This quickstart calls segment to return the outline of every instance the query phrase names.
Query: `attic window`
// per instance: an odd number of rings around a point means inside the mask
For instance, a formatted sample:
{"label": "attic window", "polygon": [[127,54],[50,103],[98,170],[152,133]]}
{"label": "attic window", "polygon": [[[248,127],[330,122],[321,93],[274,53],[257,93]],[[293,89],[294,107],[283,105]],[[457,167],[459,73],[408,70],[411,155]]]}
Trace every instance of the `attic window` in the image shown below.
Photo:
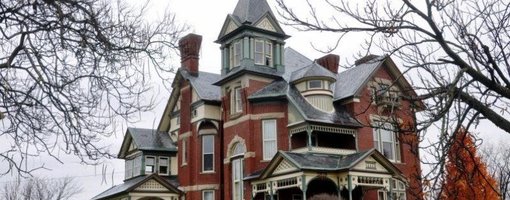
{"label": "attic window", "polygon": [[323,88],[322,84],[322,80],[310,80],[312,81],[308,81],[308,89],[321,89]]}

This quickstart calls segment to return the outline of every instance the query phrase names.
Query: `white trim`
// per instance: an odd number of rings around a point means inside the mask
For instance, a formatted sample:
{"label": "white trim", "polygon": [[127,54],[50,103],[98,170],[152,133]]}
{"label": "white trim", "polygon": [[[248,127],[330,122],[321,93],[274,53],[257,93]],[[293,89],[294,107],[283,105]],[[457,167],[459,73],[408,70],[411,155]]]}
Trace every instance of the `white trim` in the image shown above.
{"label": "white trim", "polygon": [[[214,200],[215,198],[215,191],[213,190],[202,190],[202,200]],[[211,193],[212,195],[212,199],[205,199],[205,193]]]}
{"label": "white trim", "polygon": [[[263,150],[262,148],[263,154],[263,160],[271,160],[274,156],[275,155],[278,148],[277,147],[277,120],[275,119],[268,119],[266,120],[262,120],[262,134],[263,132],[262,142]],[[274,123],[274,139],[265,139],[266,137],[266,132],[264,131],[266,126],[266,123],[268,123],[270,122]],[[272,142],[270,141],[274,141],[274,154],[269,157],[266,156],[266,142]]]}
{"label": "white trim", "polygon": [[[201,157],[202,161],[202,165],[201,172],[214,172],[214,153],[215,148],[214,141],[214,135],[202,135],[202,153]],[[205,162],[204,160],[206,153],[209,155],[210,154],[212,154],[212,169],[210,170],[205,170]],[[211,140],[212,152],[206,152],[204,146],[205,142],[204,142],[206,137],[210,137],[212,141]]]}

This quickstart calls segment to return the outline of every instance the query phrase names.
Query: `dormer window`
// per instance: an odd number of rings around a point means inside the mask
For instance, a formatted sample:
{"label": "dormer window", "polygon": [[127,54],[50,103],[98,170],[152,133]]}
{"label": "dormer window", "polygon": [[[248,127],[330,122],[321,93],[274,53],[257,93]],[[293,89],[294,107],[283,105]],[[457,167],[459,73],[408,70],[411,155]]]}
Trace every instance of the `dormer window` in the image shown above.
{"label": "dormer window", "polygon": [[237,41],[232,43],[232,44],[230,47],[230,69],[240,66],[242,48],[241,47],[241,41],[239,40]]}
{"label": "dormer window", "polygon": [[254,51],[254,58],[255,64],[259,65],[263,65],[272,67],[273,59],[273,55],[272,48],[273,50],[272,44],[271,42],[266,40],[257,39],[255,40]]}

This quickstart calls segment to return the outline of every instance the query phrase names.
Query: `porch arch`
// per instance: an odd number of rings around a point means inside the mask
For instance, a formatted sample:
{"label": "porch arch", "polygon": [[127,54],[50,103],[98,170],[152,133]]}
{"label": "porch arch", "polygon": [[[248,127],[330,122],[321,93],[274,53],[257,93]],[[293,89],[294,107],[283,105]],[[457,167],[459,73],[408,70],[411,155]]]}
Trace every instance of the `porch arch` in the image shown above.
{"label": "porch arch", "polygon": [[324,176],[319,176],[309,181],[307,186],[306,193],[306,195],[307,199],[308,199],[316,195],[325,194],[331,195],[334,196],[338,196],[338,187],[334,181]]}

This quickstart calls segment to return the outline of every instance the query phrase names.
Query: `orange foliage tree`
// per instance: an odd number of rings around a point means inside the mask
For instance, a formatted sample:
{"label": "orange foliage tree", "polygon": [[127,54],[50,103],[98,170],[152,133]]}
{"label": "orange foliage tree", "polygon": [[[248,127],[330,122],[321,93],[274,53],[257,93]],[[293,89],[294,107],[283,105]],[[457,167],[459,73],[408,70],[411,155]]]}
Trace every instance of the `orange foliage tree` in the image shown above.
{"label": "orange foliage tree", "polygon": [[495,200],[500,199],[497,189],[496,181],[488,172],[486,166],[477,154],[472,135],[465,129],[461,128],[454,136],[451,147],[448,152],[447,156],[445,181],[444,181],[440,199],[445,200]]}

